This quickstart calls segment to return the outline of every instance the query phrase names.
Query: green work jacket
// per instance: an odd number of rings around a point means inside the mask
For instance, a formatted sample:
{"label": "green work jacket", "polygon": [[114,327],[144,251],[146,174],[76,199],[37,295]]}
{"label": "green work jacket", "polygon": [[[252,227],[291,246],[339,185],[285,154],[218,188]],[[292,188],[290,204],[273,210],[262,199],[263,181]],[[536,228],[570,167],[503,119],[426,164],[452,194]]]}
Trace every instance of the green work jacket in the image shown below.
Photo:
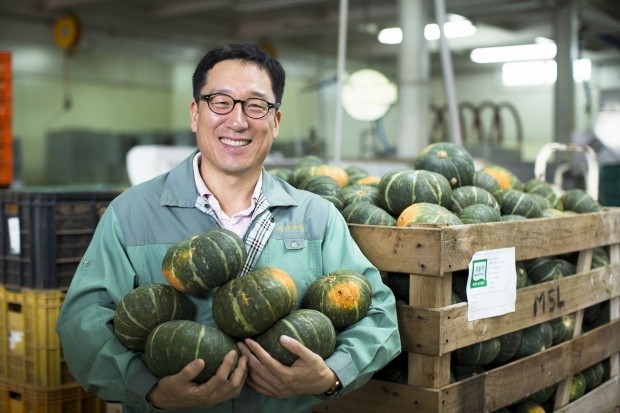
{"label": "green work jacket", "polygon": [[[169,247],[181,240],[219,226],[218,222],[198,195],[194,180],[191,155],[173,170],[144,183],[128,188],[109,204],[102,216],[90,244],[77,269],[62,306],[57,325],[65,359],[71,373],[86,390],[94,392],[103,400],[123,403],[124,413],[160,411],[147,402],[146,395],[158,380],[147,368],[143,354],[129,350],[114,336],[113,319],[116,306],[127,293],[137,286],[152,283],[167,283],[162,274],[162,260]],[[339,269],[350,269],[365,273],[373,289],[372,303],[366,317],[338,333],[336,351],[325,361],[337,375],[344,387],[336,397],[361,386],[401,351],[394,296],[383,282],[377,269],[367,260],[351,237],[344,219],[333,204],[319,196],[297,189],[263,170],[262,193],[269,205],[273,230],[265,242],[253,268],[272,266],[280,268],[292,276],[298,289],[298,308],[309,284],[317,278]],[[310,412],[312,406],[323,401],[313,395],[303,395],[280,400],[262,395],[246,386],[238,397],[212,407],[175,410],[180,413],[283,413]],[[197,306],[196,321],[215,326],[211,311],[211,293],[205,297],[190,296]],[[253,216],[248,234],[256,220]]]}

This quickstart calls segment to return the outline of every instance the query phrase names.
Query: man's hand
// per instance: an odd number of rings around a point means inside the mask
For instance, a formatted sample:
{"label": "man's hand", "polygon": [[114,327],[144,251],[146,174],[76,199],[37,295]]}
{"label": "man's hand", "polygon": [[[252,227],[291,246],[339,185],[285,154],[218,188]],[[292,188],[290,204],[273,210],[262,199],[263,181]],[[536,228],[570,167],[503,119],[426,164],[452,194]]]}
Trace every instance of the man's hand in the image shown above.
{"label": "man's hand", "polygon": [[288,350],[299,357],[290,367],[283,365],[267,353],[256,341],[249,339],[237,344],[244,356],[248,358],[249,373],[246,382],[256,391],[265,395],[280,399],[294,395],[305,394],[318,394],[327,391],[336,381],[337,377],[320,356],[310,350],[298,341],[283,334],[280,338],[280,343]]}
{"label": "man's hand", "polygon": [[211,407],[226,400],[232,399],[240,394],[246,379],[248,371],[247,362],[247,357],[242,355],[238,360],[235,368],[229,376],[236,356],[235,351],[231,351],[224,358],[215,375],[204,383],[198,384],[192,381],[204,368],[204,360],[198,359],[189,363],[177,374],[161,378],[146,397],[152,405],[160,409],[173,409],[189,407]]}

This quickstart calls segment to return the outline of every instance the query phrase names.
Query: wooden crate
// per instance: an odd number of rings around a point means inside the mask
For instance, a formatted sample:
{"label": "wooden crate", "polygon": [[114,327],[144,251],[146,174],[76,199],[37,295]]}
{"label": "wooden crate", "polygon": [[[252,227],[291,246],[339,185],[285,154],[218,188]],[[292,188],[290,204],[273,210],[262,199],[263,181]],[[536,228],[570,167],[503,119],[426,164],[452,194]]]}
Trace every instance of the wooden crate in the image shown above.
{"label": "wooden crate", "polygon": [[[350,225],[351,234],[369,259],[382,271],[410,274],[409,305],[399,302],[397,307],[403,350],[408,355],[408,385],[372,379],[367,386],[338,400],[328,402],[315,408],[314,412],[421,412],[472,413],[491,412],[510,405],[539,390],[558,383],[554,410],[560,412],[612,412],[620,403],[619,379],[620,325],[620,209],[612,208],[601,212],[568,217],[455,226],[436,226],[424,225],[408,228]],[[515,246],[516,261],[520,260],[578,252],[577,274],[571,276],[518,289],[515,312],[496,317],[472,321],[467,321],[467,303],[451,304],[453,272],[466,269],[475,252]],[[469,345],[573,313],[577,321],[573,339],[465,380],[450,384],[451,352]],[[606,382],[574,402],[568,403],[569,384],[573,375],[599,361],[605,361],[607,368]],[[595,304],[609,301],[609,321],[590,331],[582,333],[583,310]],[[591,270],[592,248],[607,247],[610,253],[611,265]]]}

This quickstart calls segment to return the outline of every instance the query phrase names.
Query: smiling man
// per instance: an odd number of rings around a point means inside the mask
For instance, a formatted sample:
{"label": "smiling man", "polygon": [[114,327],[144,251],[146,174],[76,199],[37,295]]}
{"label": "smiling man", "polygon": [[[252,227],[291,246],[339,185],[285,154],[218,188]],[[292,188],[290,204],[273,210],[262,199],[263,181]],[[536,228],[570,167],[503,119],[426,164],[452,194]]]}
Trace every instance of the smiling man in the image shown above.
{"label": "smiling man", "polygon": [[[152,412],[172,409],[185,413],[278,413],[310,412],[313,405],[360,387],[400,352],[400,342],[393,294],[383,283],[377,269],[366,259],[350,236],[345,221],[333,204],[317,195],[299,190],[266,172],[263,163],[279,131],[285,75],[280,63],[255,46],[242,44],[219,46],[207,53],[197,66],[193,78],[193,99],[190,104],[190,122],[199,149],[171,171],[128,189],[110,204],[103,216],[67,293],[57,325],[67,363],[71,372],[85,389],[97,392],[101,399],[123,403],[123,413]],[[161,270],[162,259],[170,246],[193,235],[220,227],[231,229],[243,239],[248,255],[240,277],[255,268],[278,267],[292,276],[299,293],[297,308],[307,288],[317,278],[340,269],[350,269],[365,274],[372,287],[372,303],[365,317],[338,333],[335,352],[325,360],[294,339],[282,335],[281,344],[299,358],[289,367],[272,358],[253,338],[237,342],[241,354],[235,366],[235,352],[231,351],[223,360],[216,374],[203,384],[193,382],[206,361],[200,359],[190,362],[178,374],[157,378],[148,369],[143,355],[125,348],[113,333],[113,319],[116,306],[128,292],[140,285],[166,282]],[[202,296],[190,296],[197,309],[195,321],[215,326],[211,309],[213,293]]]}

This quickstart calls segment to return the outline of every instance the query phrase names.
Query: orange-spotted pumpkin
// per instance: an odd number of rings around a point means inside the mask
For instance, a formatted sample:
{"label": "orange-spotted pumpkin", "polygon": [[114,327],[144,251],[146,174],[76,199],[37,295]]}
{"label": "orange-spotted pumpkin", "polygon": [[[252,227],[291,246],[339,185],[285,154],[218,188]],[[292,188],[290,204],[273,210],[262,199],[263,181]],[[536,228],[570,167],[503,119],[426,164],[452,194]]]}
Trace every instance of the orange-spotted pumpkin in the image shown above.
{"label": "orange-spotted pumpkin", "polygon": [[327,316],[338,331],[358,321],[365,316],[371,304],[372,298],[372,288],[365,275],[354,270],[342,269],[323,276],[311,283],[305,293],[302,302],[302,307],[319,311]]}
{"label": "orange-spotted pumpkin", "polygon": [[273,267],[264,267],[252,271],[242,276],[229,281],[217,289],[213,296],[212,311],[214,321],[220,329],[231,336],[239,338],[247,338],[260,334],[293,309],[297,302],[298,292],[295,282],[287,272],[279,268]]}
{"label": "orange-spotted pumpkin", "polygon": [[499,185],[502,190],[511,189],[523,190],[524,184],[512,171],[505,167],[498,165],[489,165],[482,168],[481,171],[489,175],[494,178]]}

